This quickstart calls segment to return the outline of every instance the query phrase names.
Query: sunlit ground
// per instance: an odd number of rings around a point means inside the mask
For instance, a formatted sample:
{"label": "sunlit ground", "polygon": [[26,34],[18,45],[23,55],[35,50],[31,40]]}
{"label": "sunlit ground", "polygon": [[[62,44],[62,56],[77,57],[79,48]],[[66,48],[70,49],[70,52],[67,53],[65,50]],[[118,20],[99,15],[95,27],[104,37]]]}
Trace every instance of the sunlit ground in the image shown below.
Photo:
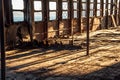
{"label": "sunlit ground", "polygon": [[[26,78],[29,80],[34,80],[32,79],[41,80],[85,80],[117,80],[116,77],[120,75],[120,30],[118,29],[115,29],[111,30],[102,30],[94,32],[91,33],[90,48],[90,54],[89,56],[85,56],[86,52],[84,48],[83,49],[79,49],[79,47],[73,47],[63,46],[57,47],[58,49],[53,48],[45,49],[41,49],[23,50],[18,50],[8,51],[6,52],[7,56],[7,78],[14,78],[17,80],[25,80]],[[79,38],[83,38],[85,37],[81,37]],[[80,42],[78,41],[77,41],[78,43]]]}

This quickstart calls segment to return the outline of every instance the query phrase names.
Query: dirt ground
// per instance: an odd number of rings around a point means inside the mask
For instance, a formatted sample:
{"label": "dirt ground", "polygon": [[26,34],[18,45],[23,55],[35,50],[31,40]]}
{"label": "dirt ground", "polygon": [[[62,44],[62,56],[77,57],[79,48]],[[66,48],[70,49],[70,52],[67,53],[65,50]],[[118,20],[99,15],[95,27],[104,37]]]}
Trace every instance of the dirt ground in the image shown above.
{"label": "dirt ground", "polygon": [[49,47],[46,49],[43,48],[29,49],[20,50],[20,49],[9,51],[6,52],[6,56],[7,70],[7,79],[5,80],[120,80],[120,28],[116,29],[100,30],[99,31],[91,32],[90,37],[90,55],[88,56],[86,56],[86,47],[85,34],[80,35],[76,37],[76,34],[74,37],[78,39],[76,40],[74,40],[74,45],[56,45]]}

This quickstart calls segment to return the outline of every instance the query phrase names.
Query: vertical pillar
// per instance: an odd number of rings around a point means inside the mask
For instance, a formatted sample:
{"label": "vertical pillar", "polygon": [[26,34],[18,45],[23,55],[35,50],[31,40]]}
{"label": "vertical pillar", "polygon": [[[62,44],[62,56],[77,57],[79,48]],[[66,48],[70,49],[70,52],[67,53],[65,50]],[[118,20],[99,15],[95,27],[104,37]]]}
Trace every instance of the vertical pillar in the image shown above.
{"label": "vertical pillar", "polygon": [[[110,15],[113,15],[113,0],[111,0],[110,11]],[[110,25],[112,26],[112,18],[111,21]]]}
{"label": "vertical pillar", "polygon": [[94,15],[96,18],[97,14],[97,0],[94,0]]}
{"label": "vertical pillar", "polygon": [[115,14],[114,13],[116,24],[117,22],[117,0],[114,0],[114,12]]}
{"label": "vertical pillar", "polygon": [[29,23],[30,35],[31,42],[33,42],[33,38],[35,29],[34,16],[34,7],[33,0],[29,0],[29,6],[30,4],[29,9],[29,14],[30,12],[29,16],[30,18],[29,19]]}
{"label": "vertical pillar", "polygon": [[44,30],[44,34],[45,32],[44,37],[46,41],[48,37],[48,19],[49,15],[47,14],[49,14],[48,10],[48,6],[49,2],[48,0],[43,0],[43,5],[41,6],[45,9],[43,9],[44,21],[44,26],[45,24]]}
{"label": "vertical pillar", "polygon": [[72,29],[73,25],[72,27],[72,17],[73,7],[73,3],[72,5],[73,1],[74,0],[69,0],[69,8],[68,13],[69,11],[68,15],[69,13],[69,23],[70,31],[71,35],[73,35],[72,31],[73,33]]}
{"label": "vertical pillar", "polygon": [[115,4],[116,2],[116,7],[114,8],[116,8],[115,12],[116,16],[116,25],[118,25],[118,0],[116,0]]}
{"label": "vertical pillar", "polygon": [[89,55],[89,30],[90,26],[89,28],[90,24],[89,26],[89,20],[90,8],[90,0],[88,0],[87,3],[87,9],[86,13],[87,21],[87,29],[86,27],[87,31],[87,36],[86,34],[87,38],[86,42],[87,44],[87,51],[86,55]]}
{"label": "vertical pillar", "polygon": [[4,37],[4,32],[5,22],[4,18],[5,20],[4,15],[4,0],[0,0],[0,43],[1,47],[0,45],[1,58],[1,80],[7,80],[5,79],[6,75],[6,63],[5,60],[6,62],[5,57],[5,50]]}
{"label": "vertical pillar", "polygon": [[58,0],[58,6],[57,4],[58,10],[57,8],[58,12],[57,10],[58,16],[58,21],[57,19],[58,27],[58,35],[61,35],[59,34],[60,32],[60,22],[62,19],[62,0]]}
{"label": "vertical pillar", "polygon": [[81,19],[82,7],[82,0],[77,0],[79,1],[78,4],[78,10],[79,8],[78,15],[78,25],[80,30],[80,34],[82,32],[81,27]]}
{"label": "vertical pillar", "polygon": [[104,6],[104,2],[105,1],[101,0],[101,13],[100,14],[102,18],[103,16],[104,11],[103,10]]}
{"label": "vertical pillar", "polygon": [[119,22],[118,22],[120,26],[120,0],[119,1],[119,8],[118,12]]}
{"label": "vertical pillar", "polygon": [[113,0],[111,0],[110,12],[110,15],[114,14],[113,13]]}
{"label": "vertical pillar", "polygon": [[101,23],[101,30],[103,27],[102,26],[103,24],[102,23],[104,11],[103,12],[104,6],[104,2],[105,1],[101,0],[100,6],[101,12],[100,11]]}
{"label": "vertical pillar", "polygon": [[105,19],[105,28],[108,29],[108,0],[106,0],[105,13],[106,18]]}

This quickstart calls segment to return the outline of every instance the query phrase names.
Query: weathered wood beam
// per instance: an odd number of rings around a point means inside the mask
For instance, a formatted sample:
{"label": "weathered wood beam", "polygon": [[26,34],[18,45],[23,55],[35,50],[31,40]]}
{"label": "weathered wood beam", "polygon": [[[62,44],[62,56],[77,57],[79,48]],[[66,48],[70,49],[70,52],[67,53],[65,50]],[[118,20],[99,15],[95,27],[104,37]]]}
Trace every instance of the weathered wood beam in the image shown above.
{"label": "weathered wood beam", "polygon": [[7,80],[5,79],[6,75],[6,60],[5,57],[6,59],[5,50],[5,46],[4,33],[5,21],[4,8],[4,0],[0,0],[0,51],[1,55],[0,53],[1,57],[1,80]]}

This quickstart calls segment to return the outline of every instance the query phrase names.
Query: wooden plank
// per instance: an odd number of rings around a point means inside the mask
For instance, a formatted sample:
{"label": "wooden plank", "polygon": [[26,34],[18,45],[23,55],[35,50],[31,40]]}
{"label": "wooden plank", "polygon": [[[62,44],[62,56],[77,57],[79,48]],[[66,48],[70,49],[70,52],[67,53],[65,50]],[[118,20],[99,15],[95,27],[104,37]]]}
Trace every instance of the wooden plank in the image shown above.
{"label": "wooden plank", "polygon": [[4,37],[4,31],[5,23],[4,10],[4,0],[0,0],[0,46],[1,44],[0,48],[1,60],[1,80],[7,80],[5,79],[6,75],[6,60],[5,57],[6,59],[5,50]]}

